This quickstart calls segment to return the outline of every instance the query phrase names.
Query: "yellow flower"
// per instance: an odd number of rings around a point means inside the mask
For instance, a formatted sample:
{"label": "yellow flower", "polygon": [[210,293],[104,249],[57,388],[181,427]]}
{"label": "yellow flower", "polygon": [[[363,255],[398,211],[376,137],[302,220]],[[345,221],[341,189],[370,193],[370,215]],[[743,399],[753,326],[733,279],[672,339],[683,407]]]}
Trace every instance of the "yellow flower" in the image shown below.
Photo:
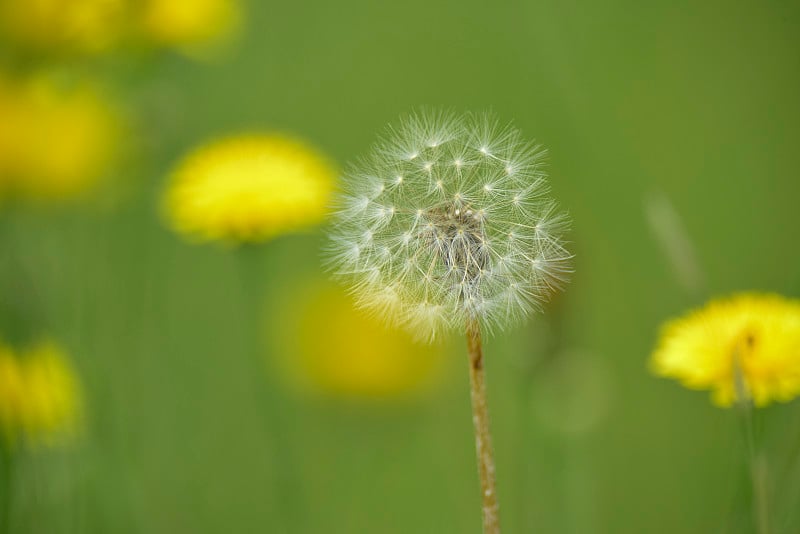
{"label": "yellow flower", "polygon": [[701,309],[666,324],[658,347],[652,357],[652,368],[657,375],[678,379],[684,386],[693,389],[710,390],[714,404],[727,408],[740,399],[737,391],[760,407],[775,401],[788,401],[800,394],[800,302],[776,295],[740,294],[729,298],[713,301]]}
{"label": "yellow flower", "polygon": [[29,445],[53,445],[61,440],[74,437],[79,428],[82,411],[82,395],[74,373],[61,349],[51,342],[42,342],[17,355],[9,347],[0,347],[0,426],[6,439],[13,443],[21,437]]}
{"label": "yellow flower", "polygon": [[146,38],[158,45],[174,47],[193,55],[229,36],[240,23],[240,4],[235,0],[146,0],[142,6],[141,29]]}
{"label": "yellow flower", "polygon": [[274,314],[270,337],[279,340],[280,363],[291,384],[300,390],[308,393],[355,398],[392,398],[413,396],[438,381],[445,361],[443,347],[417,344],[407,332],[389,328],[376,318],[365,315],[363,311],[355,309],[351,298],[340,288],[330,285],[311,284],[298,298],[293,291],[292,304],[282,308],[283,312]]}
{"label": "yellow flower", "polygon": [[45,49],[55,53],[71,52],[90,53],[100,53],[106,51],[118,40],[123,29],[128,0],[0,0],[0,22],[4,31],[15,43],[35,49]]}
{"label": "yellow flower", "polygon": [[173,173],[164,200],[166,216],[174,230],[197,240],[263,241],[280,234],[294,231],[314,225],[322,221],[334,181],[334,171],[325,159],[303,143],[277,135],[249,135],[224,139],[200,148],[188,156]]}
{"label": "yellow flower", "polygon": [[98,91],[87,85],[63,87],[44,75],[16,82],[0,78],[0,116],[4,117],[0,130],[0,191],[30,199],[62,200],[79,195],[94,186],[108,169],[118,152],[121,128],[120,116]]}

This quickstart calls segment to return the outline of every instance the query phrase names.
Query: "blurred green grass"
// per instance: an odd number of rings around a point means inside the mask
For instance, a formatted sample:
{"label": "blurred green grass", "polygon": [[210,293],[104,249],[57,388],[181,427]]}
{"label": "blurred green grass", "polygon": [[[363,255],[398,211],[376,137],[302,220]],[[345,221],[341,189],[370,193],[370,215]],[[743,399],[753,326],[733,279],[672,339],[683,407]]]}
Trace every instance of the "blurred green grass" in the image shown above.
{"label": "blurred green grass", "polygon": [[[494,111],[549,147],[552,190],[574,219],[575,278],[551,315],[487,342],[488,384],[495,436],[503,523],[507,532],[747,532],[743,456],[735,414],[713,408],[704,396],[647,375],[646,361],[662,321],[706,299],[683,293],[644,220],[643,201],[648,192],[663,191],[683,218],[708,281],[707,295],[754,288],[797,296],[800,290],[797,207],[800,127],[797,4],[773,2],[538,2],[511,6],[474,2],[410,2],[388,5],[355,1],[317,6],[250,2],[246,32],[231,56],[210,65],[168,56],[121,90],[142,106],[138,119],[151,160],[132,169],[140,181],[113,212],[16,213],[9,223],[15,255],[23,258],[51,331],[72,351],[87,389],[91,430],[75,461],[86,474],[78,489],[81,512],[55,508],[37,531],[68,531],[64,516],[86,532],[479,532],[479,502],[463,353],[454,350],[451,377],[425,400],[396,407],[304,401],[278,388],[269,404],[260,401],[252,380],[248,340],[235,258],[226,250],[185,245],[160,225],[157,199],[170,165],[187,149],[209,138],[242,130],[278,129],[304,136],[343,164],[366,150],[378,130],[402,113],[422,105]],[[544,345],[581,351],[607,373],[608,410],[597,424],[576,436],[544,426],[532,406],[545,375]],[[266,246],[265,298],[290,292],[308,276],[319,276],[319,235],[283,238]],[[798,435],[798,403],[764,410],[764,423],[777,470]],[[800,530],[795,498],[800,470],[796,465],[783,486],[775,488],[781,533]],[[292,488],[275,488],[272,455],[276,434],[288,445]],[[278,493],[288,491],[295,503],[287,509]]]}

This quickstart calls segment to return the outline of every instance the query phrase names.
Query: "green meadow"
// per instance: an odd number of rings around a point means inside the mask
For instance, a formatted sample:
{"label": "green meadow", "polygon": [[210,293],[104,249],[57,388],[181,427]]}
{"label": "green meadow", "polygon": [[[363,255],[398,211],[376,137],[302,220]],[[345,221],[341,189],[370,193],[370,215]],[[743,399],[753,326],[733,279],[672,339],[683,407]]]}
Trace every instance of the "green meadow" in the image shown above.
{"label": "green meadow", "polygon": [[[481,498],[476,468],[465,338],[448,335],[432,348],[412,345],[409,350],[431,351],[438,364],[421,366],[418,356],[396,364],[426,383],[410,393],[303,387],[298,345],[341,355],[349,348],[313,328],[337,316],[296,325],[310,313],[301,300],[330,277],[323,267],[326,223],[246,246],[192,242],[170,230],[161,203],[172,169],[188,152],[210,141],[241,133],[281,133],[303,140],[330,160],[339,173],[368,152],[377,135],[405,113],[424,108],[491,112],[546,148],[550,192],[573,222],[565,237],[573,257],[571,283],[521,325],[483,338],[502,530],[508,533],[755,533],[749,465],[740,413],[712,405],[707,391],[692,391],[654,375],[648,365],[663,323],[714,298],[748,290],[800,297],[800,174],[800,77],[799,4],[772,2],[559,2],[548,0],[512,4],[465,1],[284,3],[248,1],[241,25],[211,58],[196,58],[167,49],[41,60],[3,37],[0,64],[9,73],[40,61],[72,76],[96,79],[118,103],[128,127],[107,183],[81,201],[43,204],[11,201],[0,204],[0,337],[12,344],[34,332],[56,340],[68,355],[84,393],[80,435],[64,444],[14,449],[4,465],[2,496],[10,509],[1,533],[326,533],[481,533]],[[769,534],[800,533],[800,404],[797,400],[754,410],[755,433],[768,461]]]}

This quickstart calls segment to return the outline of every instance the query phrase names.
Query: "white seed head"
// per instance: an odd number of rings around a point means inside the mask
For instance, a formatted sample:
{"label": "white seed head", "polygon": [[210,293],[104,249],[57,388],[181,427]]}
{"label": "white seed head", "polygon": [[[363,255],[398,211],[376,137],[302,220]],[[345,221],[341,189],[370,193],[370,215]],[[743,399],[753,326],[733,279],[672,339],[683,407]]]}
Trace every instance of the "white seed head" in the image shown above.
{"label": "white seed head", "polygon": [[549,196],[541,146],[524,141],[515,128],[501,125],[491,117],[471,115],[461,118],[441,112],[409,116],[377,143],[371,155],[345,174],[332,225],[328,261],[336,276],[349,282],[359,304],[414,332],[417,336],[431,339],[443,331],[465,329],[468,322],[477,321],[488,330],[506,328],[527,316],[568,280],[570,257],[561,236],[569,222]]}

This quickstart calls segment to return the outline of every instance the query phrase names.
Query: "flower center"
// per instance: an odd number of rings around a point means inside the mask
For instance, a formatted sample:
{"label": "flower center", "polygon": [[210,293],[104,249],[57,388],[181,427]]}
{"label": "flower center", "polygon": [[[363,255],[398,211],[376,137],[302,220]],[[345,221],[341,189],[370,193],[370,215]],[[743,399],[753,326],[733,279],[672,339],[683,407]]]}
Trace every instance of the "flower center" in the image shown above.
{"label": "flower center", "polygon": [[488,242],[482,218],[467,204],[442,206],[427,213],[430,220],[433,224],[431,229],[426,232],[425,241],[439,260],[443,263],[447,270],[447,274],[458,287],[460,301],[475,295],[480,279],[489,265],[489,257]]}

